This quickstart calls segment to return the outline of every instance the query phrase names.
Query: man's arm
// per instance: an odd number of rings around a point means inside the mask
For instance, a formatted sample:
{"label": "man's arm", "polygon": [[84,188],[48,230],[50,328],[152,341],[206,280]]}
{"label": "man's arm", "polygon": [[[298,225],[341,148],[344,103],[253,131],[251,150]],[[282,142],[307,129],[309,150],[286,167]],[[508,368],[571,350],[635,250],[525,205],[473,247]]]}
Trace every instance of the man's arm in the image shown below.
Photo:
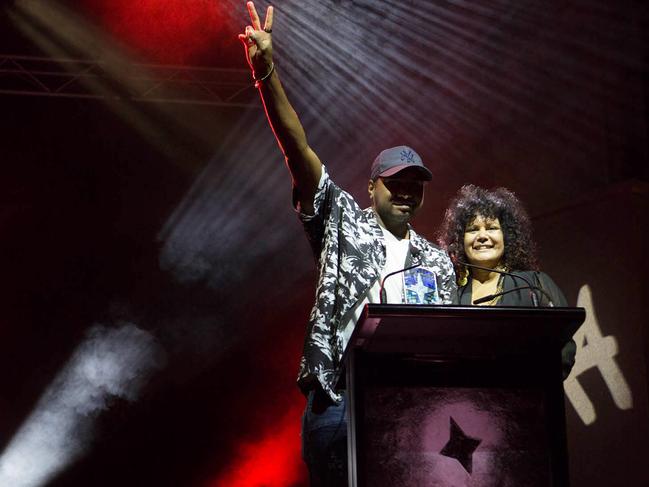
{"label": "man's arm", "polygon": [[308,214],[314,214],[313,201],[322,170],[321,161],[308,144],[304,129],[284,90],[273,62],[271,34],[274,10],[272,6],[268,7],[263,30],[253,2],[246,2],[252,25],[247,26],[244,34],[240,34],[239,38],[245,46],[247,59],[250,66],[262,99],[269,122],[284,156],[292,178],[301,211]]}

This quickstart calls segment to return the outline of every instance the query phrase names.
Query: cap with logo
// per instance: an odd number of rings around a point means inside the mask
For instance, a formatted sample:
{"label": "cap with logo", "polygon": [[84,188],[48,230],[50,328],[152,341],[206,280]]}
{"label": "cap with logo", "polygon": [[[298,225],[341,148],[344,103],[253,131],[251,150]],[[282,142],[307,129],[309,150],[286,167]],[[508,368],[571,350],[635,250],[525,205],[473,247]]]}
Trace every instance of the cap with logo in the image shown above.
{"label": "cap with logo", "polygon": [[383,150],[376,158],[372,164],[370,178],[374,180],[379,177],[390,177],[407,168],[415,168],[420,174],[422,180],[430,181],[432,178],[432,173],[425,167],[419,154],[411,148],[407,146],[399,146]]}

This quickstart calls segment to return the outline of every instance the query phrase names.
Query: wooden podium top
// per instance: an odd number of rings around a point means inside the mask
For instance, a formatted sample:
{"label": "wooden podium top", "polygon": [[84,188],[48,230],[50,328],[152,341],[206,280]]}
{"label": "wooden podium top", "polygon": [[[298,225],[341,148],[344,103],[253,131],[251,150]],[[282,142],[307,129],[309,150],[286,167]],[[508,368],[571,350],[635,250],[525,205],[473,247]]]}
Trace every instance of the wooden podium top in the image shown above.
{"label": "wooden podium top", "polygon": [[585,309],[571,307],[557,308],[453,306],[449,305],[432,306],[416,305],[367,304],[347,347],[359,347],[370,353],[410,353],[453,356],[478,356],[506,354],[524,354],[539,348],[559,348],[571,338],[585,318]]}

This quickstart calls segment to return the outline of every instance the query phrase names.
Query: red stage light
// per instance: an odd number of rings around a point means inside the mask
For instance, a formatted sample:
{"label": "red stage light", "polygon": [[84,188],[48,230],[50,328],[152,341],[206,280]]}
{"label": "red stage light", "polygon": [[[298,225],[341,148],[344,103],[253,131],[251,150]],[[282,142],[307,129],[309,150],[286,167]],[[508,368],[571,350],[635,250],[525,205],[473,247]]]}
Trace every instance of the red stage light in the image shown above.
{"label": "red stage light", "polygon": [[303,484],[305,475],[305,470],[301,458],[300,423],[303,406],[302,402],[298,401],[284,416],[276,421],[271,429],[263,434],[259,441],[240,445],[239,450],[239,458],[233,466],[223,475],[211,483],[209,487],[288,487]]}
{"label": "red stage light", "polygon": [[221,48],[224,41],[229,45],[237,44],[236,36],[238,26],[227,26],[228,15],[223,10],[223,4],[213,0],[84,0],[86,7],[112,35],[150,60],[172,64],[185,64],[195,62],[210,52]]}

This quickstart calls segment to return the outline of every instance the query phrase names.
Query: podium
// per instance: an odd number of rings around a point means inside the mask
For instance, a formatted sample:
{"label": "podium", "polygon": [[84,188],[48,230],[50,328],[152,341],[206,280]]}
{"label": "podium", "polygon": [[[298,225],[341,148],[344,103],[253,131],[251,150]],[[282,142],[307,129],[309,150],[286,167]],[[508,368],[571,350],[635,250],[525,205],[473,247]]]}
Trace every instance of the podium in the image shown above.
{"label": "podium", "polygon": [[568,479],[561,355],[561,348],[571,337],[585,318],[584,308],[472,307],[368,304],[351,337],[344,358],[347,395],[349,485],[356,487],[485,486],[568,487]]}

